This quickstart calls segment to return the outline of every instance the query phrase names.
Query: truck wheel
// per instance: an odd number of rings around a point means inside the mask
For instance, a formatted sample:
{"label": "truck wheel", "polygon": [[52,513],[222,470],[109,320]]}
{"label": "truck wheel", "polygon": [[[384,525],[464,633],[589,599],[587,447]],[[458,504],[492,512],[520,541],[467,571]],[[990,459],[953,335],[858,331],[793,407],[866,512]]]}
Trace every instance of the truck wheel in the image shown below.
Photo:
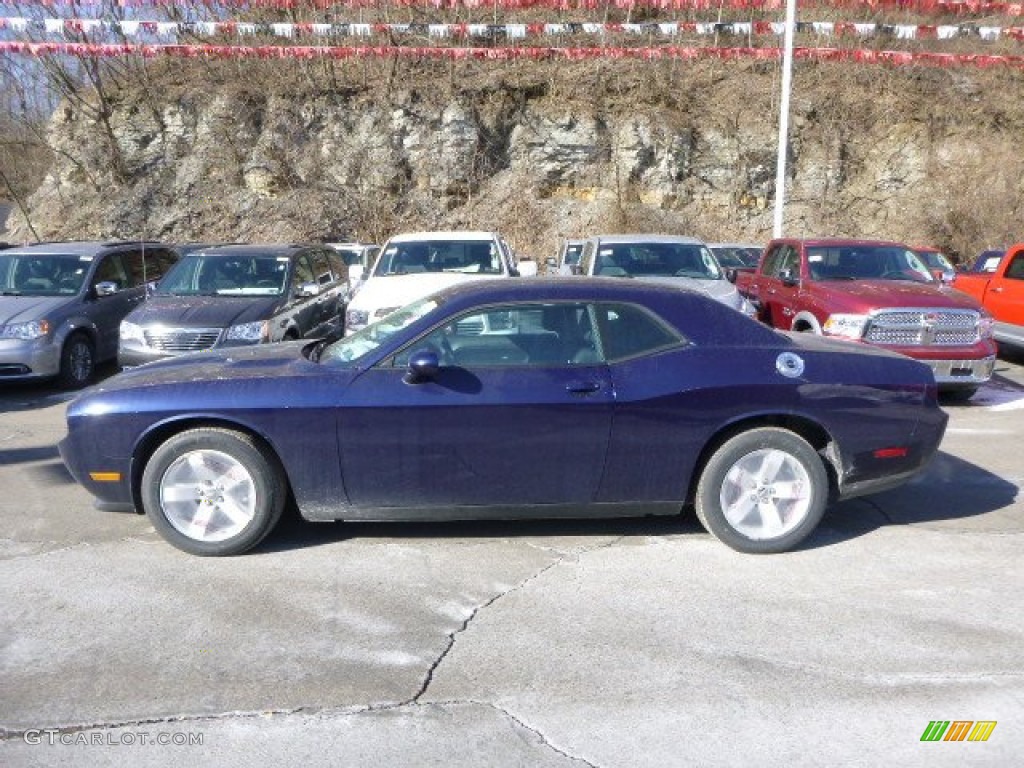
{"label": "truck wheel", "polygon": [[743,432],[729,439],[712,454],[698,481],[695,504],[698,518],[708,532],[733,549],[747,553],[778,553],[792,550],[817,527],[824,513],[829,491],[828,477],[822,460],[812,446],[795,433],[781,428],[765,427]]}
{"label": "truck wheel", "polygon": [[287,496],[285,475],[275,456],[248,435],[230,430],[209,427],[189,430],[173,436],[159,446],[147,462],[143,471],[140,494],[145,512],[158,532],[173,546],[195,555],[216,556],[240,554],[257,545],[274,527],[281,516]]}
{"label": "truck wheel", "polygon": [[58,377],[58,382],[61,387],[67,389],[79,389],[90,383],[95,372],[95,353],[91,339],[84,333],[78,332],[71,335],[66,341],[62,349]]}

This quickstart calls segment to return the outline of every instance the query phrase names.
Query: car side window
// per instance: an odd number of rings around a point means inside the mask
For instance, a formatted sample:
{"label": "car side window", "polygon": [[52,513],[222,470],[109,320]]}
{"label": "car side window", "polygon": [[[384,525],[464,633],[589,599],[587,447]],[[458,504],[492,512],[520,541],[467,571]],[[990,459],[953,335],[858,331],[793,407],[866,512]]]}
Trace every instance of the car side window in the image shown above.
{"label": "car side window", "polygon": [[762,271],[764,275],[773,277],[777,276],[783,250],[783,246],[779,245],[772,249],[766,256],[764,260],[764,267]]}
{"label": "car side window", "polygon": [[311,264],[316,283],[321,286],[328,285],[336,279],[332,273],[330,265],[325,253],[320,251],[315,251],[307,254]]}
{"label": "car side window", "polygon": [[167,270],[172,258],[167,250],[159,249],[147,249],[142,250],[122,252],[121,258],[127,272],[128,280],[128,287],[139,287],[159,280]]}
{"label": "car side window", "polygon": [[567,302],[544,304],[516,304],[491,307],[467,313],[435,329],[409,345],[393,358],[393,365],[405,368],[412,353],[425,349],[436,352],[442,365],[466,368],[497,367],[558,367],[599,363],[601,359],[590,311],[584,303]]}
{"label": "car side window", "polygon": [[100,257],[100,262],[97,267],[93,281],[93,285],[103,282],[110,282],[115,284],[118,290],[122,290],[128,286],[128,278],[120,254],[107,254]]}
{"label": "car side window", "polygon": [[1006,279],[1024,280],[1024,251],[1016,255],[1011,263],[1007,267],[1005,274]]}
{"label": "car side window", "polygon": [[335,281],[343,281],[348,279],[348,266],[343,257],[337,252],[331,251],[325,253],[327,259]]}
{"label": "car side window", "polygon": [[605,358],[610,361],[617,361],[644,354],[648,354],[682,344],[686,341],[681,335],[661,320],[639,306],[628,304],[600,304],[595,307],[595,312],[601,347]]}
{"label": "car side window", "polygon": [[292,283],[293,290],[306,283],[317,283],[314,272],[305,255],[300,255],[294,259],[294,268]]}

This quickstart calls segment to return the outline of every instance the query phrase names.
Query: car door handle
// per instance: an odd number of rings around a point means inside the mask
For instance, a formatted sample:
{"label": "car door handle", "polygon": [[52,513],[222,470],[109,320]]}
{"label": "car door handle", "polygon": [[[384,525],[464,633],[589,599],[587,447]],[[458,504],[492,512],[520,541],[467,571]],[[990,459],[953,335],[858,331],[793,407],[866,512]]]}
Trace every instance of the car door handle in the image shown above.
{"label": "car door handle", "polygon": [[1004,288],[998,286],[989,289],[991,293],[998,293],[1003,292]]}
{"label": "car door handle", "polygon": [[587,394],[598,391],[601,387],[601,383],[596,381],[580,381],[576,382],[573,382],[566,385],[566,392],[573,394]]}

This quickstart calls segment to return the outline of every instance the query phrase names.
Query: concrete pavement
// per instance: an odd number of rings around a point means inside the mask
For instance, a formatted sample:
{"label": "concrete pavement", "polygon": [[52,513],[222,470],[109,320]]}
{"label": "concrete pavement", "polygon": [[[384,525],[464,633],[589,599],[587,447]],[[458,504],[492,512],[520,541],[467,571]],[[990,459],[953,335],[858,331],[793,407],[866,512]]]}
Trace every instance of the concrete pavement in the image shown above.
{"label": "concrete pavement", "polygon": [[[64,472],[54,446],[63,434],[64,396],[47,387],[0,389],[0,729],[0,764],[7,766],[205,765],[386,766],[624,766],[1011,765],[1024,753],[1024,502],[1019,495],[1024,479],[1024,364],[1001,359],[997,379],[968,405],[949,405],[950,426],[939,457],[920,478],[904,488],[832,507],[810,544],[794,554],[763,557],[738,555],[711,539],[693,519],[412,525],[286,524],[252,555],[225,559],[192,558],[162,542],[143,517],[99,511]],[[997,721],[988,742],[923,742],[919,738],[932,720]]]}

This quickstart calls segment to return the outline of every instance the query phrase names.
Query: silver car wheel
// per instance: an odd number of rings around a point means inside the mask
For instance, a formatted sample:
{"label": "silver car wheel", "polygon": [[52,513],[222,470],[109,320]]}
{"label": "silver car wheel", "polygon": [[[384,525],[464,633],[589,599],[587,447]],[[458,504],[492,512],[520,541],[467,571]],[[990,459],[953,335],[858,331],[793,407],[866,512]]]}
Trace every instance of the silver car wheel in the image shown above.
{"label": "silver car wheel", "polygon": [[720,504],[726,520],[736,531],[753,540],[771,540],[785,535],[800,525],[807,517],[812,505],[812,482],[804,465],[789,453],[775,449],[760,449],[747,454],[739,459],[727,470],[720,492]]}
{"label": "silver car wheel", "polygon": [[213,450],[195,450],[183,454],[171,463],[160,479],[159,488],[160,506],[168,522],[183,535],[197,542],[220,542],[241,534],[252,522],[256,513],[257,496],[254,479],[245,466],[229,454]]}

